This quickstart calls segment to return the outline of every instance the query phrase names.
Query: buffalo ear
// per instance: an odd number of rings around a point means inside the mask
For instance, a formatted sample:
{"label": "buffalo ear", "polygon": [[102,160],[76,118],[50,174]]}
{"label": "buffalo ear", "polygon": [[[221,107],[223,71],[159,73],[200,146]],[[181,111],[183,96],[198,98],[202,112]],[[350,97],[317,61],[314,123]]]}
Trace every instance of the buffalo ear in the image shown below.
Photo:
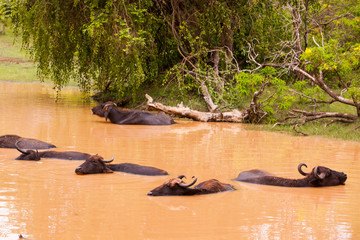
{"label": "buffalo ear", "polygon": [[108,107],[107,107],[105,112],[104,115],[106,122],[110,111]]}
{"label": "buffalo ear", "polygon": [[113,171],[111,169],[107,168],[105,168],[104,173],[113,173]]}

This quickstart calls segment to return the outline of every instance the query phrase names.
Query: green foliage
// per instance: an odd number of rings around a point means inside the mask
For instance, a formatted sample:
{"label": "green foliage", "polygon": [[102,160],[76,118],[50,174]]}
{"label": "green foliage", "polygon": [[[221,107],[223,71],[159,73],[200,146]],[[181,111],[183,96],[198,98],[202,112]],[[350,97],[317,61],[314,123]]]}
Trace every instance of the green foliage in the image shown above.
{"label": "green foliage", "polygon": [[[345,97],[346,96],[349,97],[355,101],[353,102],[355,102],[359,103],[360,101],[360,92],[359,87],[350,87],[346,93]],[[357,86],[359,86],[358,84]]]}
{"label": "green foliage", "polygon": [[339,43],[335,40],[329,40],[325,47],[317,47],[307,48],[301,56],[301,60],[305,61],[307,62],[306,69],[308,71],[312,71],[316,69],[324,71],[336,71],[344,74],[348,73],[358,67],[360,62],[360,48],[358,43],[354,44],[349,50],[339,45]]}
{"label": "green foliage", "polygon": [[[338,81],[342,82],[341,87],[346,89],[346,97],[349,97],[356,101],[360,101],[358,97],[360,94],[358,76],[360,76],[360,44],[356,43],[353,45],[345,44],[348,46],[342,46],[337,40],[329,40],[324,47],[315,47],[307,48],[301,56],[301,59],[307,63],[305,69],[309,72],[322,72],[326,78],[327,85],[335,87]],[[320,97],[320,99],[324,99],[324,95],[321,96],[322,90],[318,87],[316,88],[308,88],[304,90],[304,94],[313,97]]]}
{"label": "green foliage", "polygon": [[[314,99],[325,101],[326,99],[326,95],[322,89],[318,86],[312,86],[306,81],[296,81],[292,86],[297,92],[301,93],[306,96],[310,97]],[[308,101],[308,99],[306,98],[301,98],[296,100],[300,101],[304,100]]]}
{"label": "green foliage", "polygon": [[277,120],[273,115],[279,111],[287,110],[291,107],[293,103],[296,99],[289,93],[289,87],[287,86],[285,81],[280,79],[276,77],[276,70],[271,67],[266,67],[257,73],[252,73],[241,72],[235,76],[235,81],[227,85],[226,89],[226,93],[224,99],[229,103],[247,102],[253,98],[255,92],[259,91],[264,83],[268,83],[263,93],[257,101],[260,103],[260,108],[267,113],[267,118],[269,122]]}
{"label": "green foliage", "polygon": [[9,0],[1,0],[0,3],[0,24],[4,25],[6,26],[8,22],[8,18],[10,17],[11,13],[11,5]]}
{"label": "green foliage", "polygon": [[311,40],[305,51],[301,55],[301,59],[305,64],[305,70],[316,75],[322,74],[325,82],[330,87],[335,89],[339,87],[344,90],[345,96],[356,100],[356,96],[360,94],[359,83],[357,80],[360,76],[360,49],[358,41],[358,37],[360,34],[360,6],[358,2],[350,0],[344,0],[340,5],[338,1],[322,2],[318,3],[314,13],[321,17],[318,23],[328,23],[325,25],[312,25],[308,35]]}
{"label": "green foliage", "polygon": [[[40,76],[51,78],[59,89],[71,79],[75,79],[84,90],[95,90],[111,92],[113,96],[120,98],[124,93],[133,92],[143,83],[152,81],[159,73],[160,65],[169,64],[160,60],[161,56],[157,54],[163,47],[162,42],[154,42],[154,36],[163,22],[154,19],[154,15],[148,12],[146,8],[152,6],[152,1],[142,1],[140,6],[137,1],[60,1],[54,1],[50,4],[38,1],[26,2],[13,0],[12,4],[14,8],[13,19],[17,32],[23,39],[24,48],[28,49],[38,66]],[[168,33],[162,33],[163,37]],[[168,59],[173,56],[169,55]]]}
{"label": "green foliage", "polygon": [[[275,121],[280,114],[290,109],[295,102],[306,102],[304,98],[290,91],[291,83],[296,91],[304,95],[324,101],[326,96],[321,88],[310,84],[292,73],[269,67],[262,68],[252,64],[248,57],[250,53],[258,63],[268,62],[272,67],[287,63],[289,59],[314,76],[322,75],[327,85],[337,90],[355,101],[359,101],[360,57],[360,46],[358,39],[360,32],[360,4],[354,0],[320,2],[316,1],[260,1],[230,0],[160,1],[146,0],[142,1],[124,0],[117,1],[113,0],[95,1],[86,0],[40,1],[4,0],[17,34],[22,38],[23,48],[27,50],[38,66],[39,75],[43,78],[50,78],[59,90],[71,80],[76,81],[81,88],[87,91],[94,90],[111,99],[131,98],[134,102],[144,98],[138,94],[151,88],[161,88],[158,94],[179,97],[179,101],[201,99],[206,88],[215,104],[222,108],[247,108],[255,93],[260,90],[263,84],[267,84],[264,91],[258,100],[262,110],[268,113],[268,121]],[[298,33],[299,38],[294,43],[294,38]],[[298,21],[294,21],[294,16],[299,16]]]}
{"label": "green foliage", "polygon": [[259,87],[264,81],[264,76],[259,74],[250,74],[243,72],[242,72],[235,76],[236,83],[234,88],[240,96],[248,96],[252,95],[255,91],[257,91]]}

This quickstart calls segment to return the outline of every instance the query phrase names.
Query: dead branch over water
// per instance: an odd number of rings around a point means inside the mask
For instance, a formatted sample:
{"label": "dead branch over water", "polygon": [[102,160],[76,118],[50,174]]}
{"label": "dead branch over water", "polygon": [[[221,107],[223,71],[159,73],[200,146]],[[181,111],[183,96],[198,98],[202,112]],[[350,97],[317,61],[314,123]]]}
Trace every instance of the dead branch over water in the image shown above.
{"label": "dead branch over water", "polygon": [[219,113],[213,112],[203,112],[195,110],[191,110],[189,107],[185,107],[182,103],[179,104],[175,107],[170,106],[166,106],[162,104],[157,102],[153,102],[153,98],[147,94],[144,96],[148,99],[147,104],[149,110],[153,110],[162,111],[169,114],[192,119],[196,121],[207,122],[234,122],[239,123],[243,122],[247,112],[235,110],[228,112],[223,112]]}

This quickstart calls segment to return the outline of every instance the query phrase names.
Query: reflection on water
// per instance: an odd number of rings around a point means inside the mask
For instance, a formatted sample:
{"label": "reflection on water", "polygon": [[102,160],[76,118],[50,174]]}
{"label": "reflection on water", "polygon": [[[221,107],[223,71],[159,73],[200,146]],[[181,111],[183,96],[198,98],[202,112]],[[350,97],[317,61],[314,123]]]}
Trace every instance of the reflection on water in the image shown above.
{"label": "reflection on water", "polygon": [[[123,126],[106,123],[104,119],[92,115],[90,110],[96,103],[85,101],[77,91],[72,89],[65,90],[56,102],[56,95],[50,87],[34,84],[0,83],[0,135],[11,134],[40,139],[57,145],[59,150],[74,150],[96,154],[109,158],[114,154],[116,163],[127,162],[153,166],[167,170],[171,176],[151,177],[119,173],[78,176],[74,172],[80,161],[72,161],[45,159],[38,162],[17,161],[13,160],[20,153],[12,149],[0,149],[0,239],[17,239],[19,233],[32,239],[152,239],[193,239],[360,239],[360,215],[358,209],[360,201],[360,143],[308,137],[292,137],[269,132],[248,131],[240,124],[216,123],[203,123],[178,120],[179,124],[168,126]],[[322,188],[303,188],[299,189],[256,185],[230,181],[242,170],[258,168],[289,178],[300,178],[297,168],[298,162],[305,162],[311,168],[317,165],[322,165],[348,174],[348,179],[345,186]],[[147,197],[147,192],[170,178],[181,174],[190,176],[196,175],[201,182],[215,177],[222,182],[233,184],[237,191],[202,196],[180,197]]]}

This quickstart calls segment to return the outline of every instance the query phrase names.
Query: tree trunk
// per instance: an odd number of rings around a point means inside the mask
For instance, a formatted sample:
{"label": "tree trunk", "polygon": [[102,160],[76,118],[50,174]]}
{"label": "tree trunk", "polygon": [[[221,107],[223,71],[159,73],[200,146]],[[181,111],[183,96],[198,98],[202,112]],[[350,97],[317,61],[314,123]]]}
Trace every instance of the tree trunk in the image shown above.
{"label": "tree trunk", "polygon": [[207,122],[227,122],[242,123],[247,115],[247,111],[241,111],[235,110],[228,112],[217,113],[211,112],[201,112],[196,110],[192,110],[188,107],[184,107],[182,103],[176,107],[166,106],[160,103],[154,102],[153,101],[152,97],[147,94],[144,96],[148,99],[147,104],[149,110],[155,110],[162,111],[166,113],[180,117],[184,117],[192,119],[196,121]]}

